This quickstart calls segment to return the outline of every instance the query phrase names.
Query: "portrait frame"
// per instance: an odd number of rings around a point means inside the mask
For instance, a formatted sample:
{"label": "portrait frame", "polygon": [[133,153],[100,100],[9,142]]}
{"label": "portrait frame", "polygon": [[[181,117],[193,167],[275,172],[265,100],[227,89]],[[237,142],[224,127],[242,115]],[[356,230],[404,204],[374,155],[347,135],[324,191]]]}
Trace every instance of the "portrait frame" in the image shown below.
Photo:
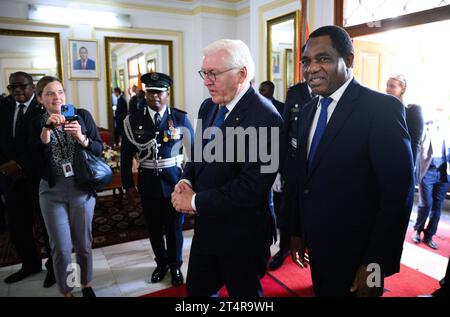
{"label": "portrait frame", "polygon": [[294,77],[294,71],[295,73],[294,65],[294,61],[293,50],[287,47],[284,51],[284,82],[286,86],[285,89],[286,93],[288,89],[288,88],[294,85],[295,78]]}
{"label": "portrait frame", "polygon": [[[77,39],[73,38],[68,40],[68,54],[69,68],[69,79],[74,80],[99,80],[99,45],[97,40],[83,39]],[[87,61],[85,64],[81,64],[81,59],[79,53],[80,49],[84,47],[88,51]]]}
{"label": "portrait frame", "polygon": [[275,51],[272,54],[272,75],[274,79],[281,78],[281,52]]}

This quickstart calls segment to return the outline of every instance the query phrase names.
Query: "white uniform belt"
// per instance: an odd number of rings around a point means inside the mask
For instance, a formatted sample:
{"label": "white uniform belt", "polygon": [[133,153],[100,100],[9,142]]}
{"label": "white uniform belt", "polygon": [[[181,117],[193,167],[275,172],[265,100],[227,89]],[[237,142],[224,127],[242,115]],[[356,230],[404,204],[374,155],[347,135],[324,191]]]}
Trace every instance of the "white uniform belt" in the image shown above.
{"label": "white uniform belt", "polygon": [[165,168],[169,168],[175,166],[181,166],[184,160],[184,156],[181,154],[174,157],[163,159],[156,160],[148,159],[139,163],[139,167],[151,169],[156,169],[156,168],[160,169]]}

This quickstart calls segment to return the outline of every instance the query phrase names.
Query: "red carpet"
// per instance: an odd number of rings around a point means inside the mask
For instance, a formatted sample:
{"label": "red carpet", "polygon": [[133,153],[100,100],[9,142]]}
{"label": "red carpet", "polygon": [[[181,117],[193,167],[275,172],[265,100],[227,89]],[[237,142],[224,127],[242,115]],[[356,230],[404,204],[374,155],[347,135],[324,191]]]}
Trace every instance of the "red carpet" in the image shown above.
{"label": "red carpet", "polygon": [[[429,247],[424,243],[415,244],[411,239],[413,231],[413,229],[411,226],[408,230],[405,239],[406,242],[413,244],[419,247],[435,253],[441,255],[445,257],[450,257],[450,227],[443,224],[438,226],[437,234],[433,238],[434,242],[439,246],[438,250],[435,250]],[[420,237],[423,238],[423,233]]]}
{"label": "red carpet", "polygon": [[[269,275],[266,275],[261,281],[265,298],[266,297],[294,297],[295,295],[286,288],[281,285]],[[179,287],[172,287],[168,288],[155,292],[142,296],[145,297],[186,297],[186,286],[185,284]],[[219,292],[220,297],[227,297],[228,294],[224,286]]]}
{"label": "red carpet", "polygon": [[[265,297],[313,297],[314,293],[309,269],[299,269],[288,257],[281,268],[275,271],[271,271],[263,278],[262,283]],[[401,272],[385,279],[385,290],[384,297],[415,297],[419,295],[430,294],[439,287],[438,281],[428,276],[401,264]],[[144,297],[186,297],[186,290],[185,285],[178,287],[173,287],[165,289],[145,295]],[[226,289],[222,288],[219,293],[221,297],[227,297]]]}

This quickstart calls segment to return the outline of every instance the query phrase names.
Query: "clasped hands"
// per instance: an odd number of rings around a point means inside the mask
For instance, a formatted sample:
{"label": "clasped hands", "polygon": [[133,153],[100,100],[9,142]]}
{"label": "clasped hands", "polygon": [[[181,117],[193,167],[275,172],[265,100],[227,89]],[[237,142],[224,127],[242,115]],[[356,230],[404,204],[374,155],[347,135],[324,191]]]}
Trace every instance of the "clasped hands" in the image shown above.
{"label": "clasped hands", "polygon": [[181,180],[177,185],[176,183],[174,190],[171,195],[171,201],[173,206],[177,212],[185,213],[190,214],[196,214],[195,210],[193,209],[191,204],[192,198],[195,193],[189,184]]}

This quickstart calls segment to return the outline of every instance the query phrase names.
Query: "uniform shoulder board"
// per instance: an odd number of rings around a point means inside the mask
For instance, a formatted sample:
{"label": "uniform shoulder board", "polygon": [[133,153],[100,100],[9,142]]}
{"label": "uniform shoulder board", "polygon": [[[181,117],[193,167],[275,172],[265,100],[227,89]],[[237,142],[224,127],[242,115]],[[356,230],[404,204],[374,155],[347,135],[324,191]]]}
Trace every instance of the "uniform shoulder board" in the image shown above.
{"label": "uniform shoulder board", "polygon": [[176,108],[171,108],[172,111],[177,112],[184,114],[186,114],[188,113],[184,111]]}

